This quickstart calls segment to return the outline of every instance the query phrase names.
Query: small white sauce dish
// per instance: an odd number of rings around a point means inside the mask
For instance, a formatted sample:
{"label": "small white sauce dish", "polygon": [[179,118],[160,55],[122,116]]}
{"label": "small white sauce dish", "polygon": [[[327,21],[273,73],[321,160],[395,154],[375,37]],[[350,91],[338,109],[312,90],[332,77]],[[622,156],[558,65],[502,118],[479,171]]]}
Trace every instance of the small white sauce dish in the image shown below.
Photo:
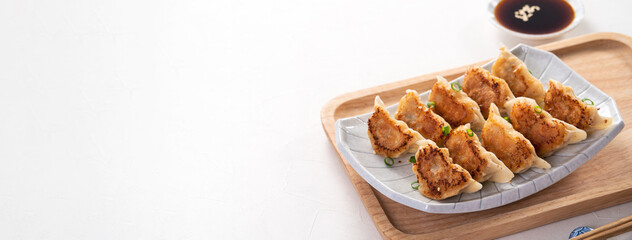
{"label": "small white sauce dish", "polygon": [[501,0],[490,0],[487,8],[488,16],[493,25],[505,32],[516,37],[527,39],[537,40],[548,39],[556,37],[561,35],[575,28],[581,21],[584,17],[584,6],[580,0],[566,0],[572,8],[574,12],[574,17],[571,23],[566,27],[558,31],[552,33],[542,34],[532,34],[517,32],[507,28],[501,24],[499,22],[496,18],[494,12],[496,7]]}

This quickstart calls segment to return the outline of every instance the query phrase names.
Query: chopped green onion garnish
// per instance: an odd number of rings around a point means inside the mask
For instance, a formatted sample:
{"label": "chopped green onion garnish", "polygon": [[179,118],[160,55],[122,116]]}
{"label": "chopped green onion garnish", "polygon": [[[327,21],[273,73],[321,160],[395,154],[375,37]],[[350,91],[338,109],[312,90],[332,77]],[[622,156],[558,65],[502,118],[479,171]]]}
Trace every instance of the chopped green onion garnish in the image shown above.
{"label": "chopped green onion garnish", "polygon": [[435,102],[428,102],[427,105],[427,107],[433,109],[435,106]]}
{"label": "chopped green onion garnish", "polygon": [[529,70],[528,70],[531,75],[533,75],[533,73]]}
{"label": "chopped green onion garnish", "polygon": [[594,102],[591,100],[587,98],[585,98],[581,100],[583,102],[588,105],[594,105]]}
{"label": "chopped green onion garnish", "polygon": [[508,117],[504,117],[504,118],[507,122],[511,123],[510,119]]}
{"label": "chopped green onion garnish", "polygon": [[418,190],[419,186],[419,185],[418,181],[414,181],[416,182],[411,183],[411,187],[416,190]]}
{"label": "chopped green onion garnish", "polygon": [[468,136],[472,137],[473,135],[473,131],[471,129],[467,129],[466,132],[468,135]]}
{"label": "chopped green onion garnish", "polygon": [[443,135],[446,136],[450,133],[451,129],[449,125],[447,125],[443,127],[442,130]]}
{"label": "chopped green onion garnish", "polygon": [[390,157],[386,157],[385,159],[384,157],[384,162],[386,165],[390,167],[391,166],[394,164],[394,159],[393,159]]}
{"label": "chopped green onion garnish", "polygon": [[453,90],[458,92],[459,91],[462,89],[461,85],[457,82],[455,82],[451,84],[451,87]]}
{"label": "chopped green onion garnish", "polygon": [[416,159],[415,156],[411,156],[409,160],[410,163],[416,163]]}
{"label": "chopped green onion garnish", "polygon": [[539,106],[535,106],[534,108],[535,112],[539,114],[542,113],[542,108]]}

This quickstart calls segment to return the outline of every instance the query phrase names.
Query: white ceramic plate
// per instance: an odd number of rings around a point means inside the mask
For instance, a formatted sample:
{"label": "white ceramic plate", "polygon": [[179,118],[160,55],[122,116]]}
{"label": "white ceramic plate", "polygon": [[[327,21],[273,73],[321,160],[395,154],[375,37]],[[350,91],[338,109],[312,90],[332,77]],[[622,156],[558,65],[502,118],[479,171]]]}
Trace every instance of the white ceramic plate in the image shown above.
{"label": "white ceramic plate", "polygon": [[[537,168],[533,168],[523,173],[517,174],[510,183],[500,183],[484,182],[482,190],[469,194],[462,194],[443,200],[438,201],[429,199],[421,195],[418,191],[411,188],[411,183],[417,181],[408,160],[412,154],[405,154],[399,158],[395,159],[395,164],[391,167],[384,165],[384,157],[374,154],[367,133],[367,122],[372,112],[348,118],[338,120],[335,126],[337,145],[344,157],[350,164],[367,182],[381,193],[397,202],[413,208],[432,213],[458,213],[478,211],[505,205],[529,196],[548,187],[566,176],[590,159],[614,138],[624,128],[624,123],[614,100],[571,69],[552,53],[537,49],[522,44],[513,48],[511,52],[524,61],[534,76],[538,77],[546,87],[550,78],[561,81],[565,86],[571,86],[579,98],[590,98],[600,110],[598,114],[613,118],[613,125],[606,129],[588,133],[587,139],[575,144],[570,145],[561,149],[545,159],[551,164],[552,168],[545,170]],[[392,115],[396,111],[397,105],[392,105],[387,108]],[[423,101],[427,102],[429,91],[420,94]],[[481,67],[490,70],[494,60]],[[462,82],[463,76],[452,81]]]}
{"label": "white ceramic plate", "polygon": [[545,34],[530,34],[518,32],[509,29],[505,27],[499,23],[495,16],[494,11],[496,7],[501,0],[490,0],[487,7],[488,17],[492,24],[498,28],[514,36],[526,39],[539,39],[537,40],[547,39],[559,36],[575,28],[581,21],[584,17],[584,8],[582,2],[579,0],[566,0],[573,9],[574,13],[574,18],[572,22],[566,27],[556,32]]}

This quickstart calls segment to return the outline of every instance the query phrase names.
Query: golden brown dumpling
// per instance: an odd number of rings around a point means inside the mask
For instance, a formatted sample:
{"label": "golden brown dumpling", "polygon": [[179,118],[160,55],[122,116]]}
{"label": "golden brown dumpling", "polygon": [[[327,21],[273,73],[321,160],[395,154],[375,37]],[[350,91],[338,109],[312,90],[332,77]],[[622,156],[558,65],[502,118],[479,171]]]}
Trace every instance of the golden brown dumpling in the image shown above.
{"label": "golden brown dumpling", "polygon": [[517,173],[523,172],[531,167],[537,167],[547,169],[551,167],[549,163],[537,156],[535,149],[529,140],[524,137],[521,133],[515,130],[510,123],[501,116],[496,105],[492,103],[490,107],[490,112],[481,134],[482,143],[485,148],[495,154],[512,172]]}
{"label": "golden brown dumpling", "polygon": [[504,105],[509,114],[509,118],[513,127],[527,138],[534,146],[537,154],[542,157],[549,156],[554,151],[571,143],[578,142],[586,138],[587,135],[585,131],[579,129],[574,126],[552,117],[549,113],[539,107],[533,99],[519,97],[509,101]]}
{"label": "golden brown dumpling", "polygon": [[526,97],[535,99],[538,104],[543,106],[544,97],[545,93],[542,84],[539,80],[532,76],[527,67],[521,60],[503,47],[502,46],[501,52],[492,67],[492,74],[506,81],[515,97]]}
{"label": "golden brown dumpling", "polygon": [[407,127],[406,123],[393,119],[385,108],[383,102],[377,95],[375,99],[374,112],[368,120],[368,135],[375,153],[387,157],[395,158],[411,149],[411,153],[417,150],[416,142],[420,140],[424,139],[419,133]]}
{"label": "golden brown dumpling", "polygon": [[493,76],[486,70],[480,67],[475,67],[467,70],[463,82],[463,91],[479,105],[483,116],[488,116],[489,112],[489,107],[491,103],[494,103],[503,107],[505,102],[514,98],[515,98],[508,85],[503,79]]}
{"label": "golden brown dumpling", "polygon": [[451,131],[445,145],[448,149],[454,163],[462,167],[468,171],[474,180],[481,182],[488,180],[495,182],[508,182],[515,176],[493,153],[486,150],[480,143],[476,134],[470,129],[470,124],[465,124]]}
{"label": "golden brown dumpling", "polygon": [[414,90],[406,90],[407,94],[401,98],[395,115],[395,119],[400,120],[406,123],[408,127],[420,133],[423,137],[434,141],[439,146],[443,146],[445,140],[447,136],[441,131],[444,127],[449,125],[442,117],[434,113],[434,112],[421,102],[419,94]]}
{"label": "golden brown dumpling", "polygon": [[550,79],[548,85],[548,89],[545,95],[545,104],[544,109],[554,117],[573,125],[578,128],[585,130],[593,130],[604,129],[612,123],[612,119],[600,116],[596,107],[592,105],[588,105],[576,97],[572,88],[563,86],[560,82]]}
{"label": "golden brown dumpling", "polygon": [[461,91],[461,87],[457,83],[449,84],[446,79],[440,76],[437,76],[437,81],[433,86],[428,100],[435,103],[434,111],[445,119],[451,126],[455,127],[470,123],[473,129],[479,131],[483,126],[485,121],[476,102],[467,96],[467,94]]}
{"label": "golden brown dumpling", "polygon": [[413,171],[416,175],[419,183],[419,189],[420,193],[428,198],[438,200],[444,199],[458,194],[462,192],[472,193],[481,189],[482,185],[474,180],[467,171],[458,165],[453,163],[449,155],[448,149],[444,148],[439,148],[432,140],[423,140],[419,142],[420,146],[416,154],[416,161],[413,165]]}

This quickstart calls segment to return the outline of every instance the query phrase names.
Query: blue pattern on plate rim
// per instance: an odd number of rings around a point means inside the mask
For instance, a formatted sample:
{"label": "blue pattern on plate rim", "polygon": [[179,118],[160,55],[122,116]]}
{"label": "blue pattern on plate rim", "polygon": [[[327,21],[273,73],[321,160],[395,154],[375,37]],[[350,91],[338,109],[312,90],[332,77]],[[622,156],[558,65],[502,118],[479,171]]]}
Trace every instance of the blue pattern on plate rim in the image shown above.
{"label": "blue pattern on plate rim", "polygon": [[570,239],[578,236],[588,232],[594,230],[593,228],[585,226],[581,226],[583,227],[578,227],[576,228],[570,233],[569,238]]}

